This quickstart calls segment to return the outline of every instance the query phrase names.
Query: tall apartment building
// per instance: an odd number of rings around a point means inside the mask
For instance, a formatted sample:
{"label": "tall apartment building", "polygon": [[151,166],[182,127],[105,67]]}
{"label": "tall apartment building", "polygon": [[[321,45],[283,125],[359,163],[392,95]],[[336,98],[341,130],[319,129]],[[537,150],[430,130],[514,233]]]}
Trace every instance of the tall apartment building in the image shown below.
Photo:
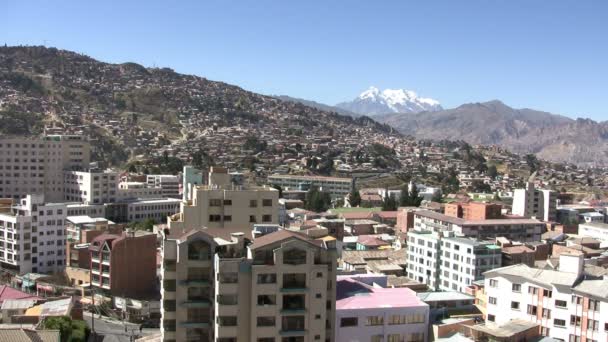
{"label": "tall apartment building", "polygon": [[502,325],[512,320],[521,320],[537,323],[540,327],[541,334],[561,341],[606,341],[608,337],[608,292],[608,278],[594,277],[584,274],[584,263],[583,256],[578,254],[561,254],[558,270],[535,269],[522,264],[504,267],[490,271],[485,274],[485,290],[487,297],[487,325]]}
{"label": "tall apartment building", "polygon": [[117,201],[118,197],[118,173],[113,171],[91,170],[89,171],[68,171],[64,172],[64,201],[70,201],[97,204],[112,203]]}
{"label": "tall apartment building", "polygon": [[130,298],[145,298],[154,294],[156,290],[156,241],[158,237],[154,234],[136,235],[132,232],[126,232],[121,235],[103,234],[93,239],[89,246],[90,260],[91,286],[96,289],[98,293],[105,293],[111,296],[118,296]]}
{"label": "tall apartment building", "polygon": [[88,168],[90,160],[90,144],[84,140],[82,136],[58,135],[51,135],[40,139],[24,138],[0,138],[0,198],[11,198],[18,199],[23,198],[29,194],[43,194],[48,202],[57,202],[63,200],[63,170],[83,170]]}
{"label": "tall apartment building", "polygon": [[540,220],[532,219],[510,219],[467,220],[430,211],[423,210],[414,212],[414,229],[419,230],[438,231],[451,231],[469,237],[473,237],[482,240],[490,240],[501,236],[513,241],[527,242],[540,241],[541,235],[547,227]]}
{"label": "tall apartment building", "polygon": [[147,175],[147,181],[148,187],[161,189],[162,197],[173,198],[181,198],[180,193],[180,177],[175,175]]}
{"label": "tall apartment building", "polygon": [[269,184],[281,186],[282,189],[289,190],[308,190],[312,187],[317,187],[321,190],[329,193],[333,199],[343,198],[352,190],[353,180],[350,178],[327,177],[319,176],[310,176],[288,175],[270,175],[267,180]]}
{"label": "tall apartment building", "polygon": [[556,211],[557,199],[557,195],[554,191],[550,190],[536,189],[533,182],[529,180],[526,184],[524,189],[515,189],[513,197],[512,213],[518,215],[529,218],[534,217],[544,221],[556,221],[557,217]]}
{"label": "tall apartment building", "polygon": [[212,168],[209,177],[209,185],[195,186],[192,199],[182,203],[181,212],[168,218],[168,226],[173,236],[177,236],[186,231],[203,227],[214,228],[234,228],[249,232],[253,229],[253,225],[258,223],[269,224],[278,224],[279,220],[278,199],[278,190],[270,187],[255,187],[235,186],[230,183],[230,176],[225,169]]}
{"label": "tall apartment building", "polygon": [[433,290],[465,292],[467,287],[472,285],[475,281],[483,279],[483,273],[490,270],[501,267],[501,249],[492,242],[480,241],[476,239],[457,236],[452,232],[442,232],[420,231],[410,230],[408,234],[408,278],[426,284]]}
{"label": "tall apartment building", "polygon": [[217,228],[192,230],[178,238],[168,238],[163,241],[162,319],[161,328],[164,341],[223,341],[227,342],[272,341],[290,342],[319,341],[332,341],[334,336],[336,247],[319,240],[313,240],[297,233],[283,230],[257,238],[246,248],[245,234],[232,230]]}
{"label": "tall apartment building", "polygon": [[13,206],[11,212],[0,213],[0,267],[22,273],[34,272],[41,273],[52,273],[61,271],[65,266],[65,220],[67,213],[67,208],[65,204],[55,204],[45,203],[43,195],[27,195],[25,199],[21,199],[19,204]]}

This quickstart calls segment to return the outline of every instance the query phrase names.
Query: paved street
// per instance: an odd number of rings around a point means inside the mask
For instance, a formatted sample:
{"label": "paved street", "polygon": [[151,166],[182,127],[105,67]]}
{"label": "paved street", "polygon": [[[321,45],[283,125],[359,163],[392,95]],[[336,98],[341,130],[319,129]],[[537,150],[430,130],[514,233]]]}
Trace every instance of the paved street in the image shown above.
{"label": "paved street", "polygon": [[[97,340],[99,341],[108,342],[127,342],[132,341],[131,337],[135,338],[140,337],[139,324],[123,323],[119,321],[114,321],[110,320],[106,317],[99,318],[98,314],[95,317],[95,332],[99,335],[104,337]],[[154,334],[159,332],[159,329],[146,329],[141,332],[141,336]],[[90,328],[91,326],[91,314],[87,312],[84,313],[84,318]],[[127,331],[124,330],[126,325]]]}

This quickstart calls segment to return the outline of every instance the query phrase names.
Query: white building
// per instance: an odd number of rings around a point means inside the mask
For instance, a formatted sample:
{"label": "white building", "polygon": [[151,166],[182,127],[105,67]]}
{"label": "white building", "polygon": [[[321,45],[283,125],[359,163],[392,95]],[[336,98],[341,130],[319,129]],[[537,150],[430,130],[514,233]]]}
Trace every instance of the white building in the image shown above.
{"label": "white building", "polygon": [[440,232],[445,231],[452,231],[458,234],[483,240],[490,240],[502,236],[514,241],[529,242],[540,241],[541,235],[546,227],[541,221],[534,219],[519,218],[515,219],[498,219],[476,220],[467,220],[430,211],[424,210],[414,212],[414,229]]}
{"label": "white building", "polygon": [[485,291],[487,295],[487,324],[502,325],[516,319],[539,323],[542,335],[565,341],[606,341],[608,337],[608,279],[583,275],[584,261],[582,255],[561,254],[558,270],[548,270],[532,268],[522,264],[492,270],[485,274]]}
{"label": "white building", "polygon": [[156,187],[148,187],[147,183],[143,182],[119,182],[118,185],[118,200],[130,199],[137,198],[163,198],[163,189]]}
{"label": "white building", "polygon": [[413,290],[406,288],[384,288],[376,284],[377,278],[340,276],[337,281],[335,337],[335,342],[345,342],[358,341],[363,342],[374,341],[414,341],[421,342],[428,341],[429,305],[420,300]]}
{"label": "white building", "polygon": [[71,201],[96,204],[111,203],[116,202],[118,198],[118,173],[113,171],[89,170],[91,171],[68,171],[64,172],[64,201]]}
{"label": "white building", "polygon": [[601,241],[603,246],[608,244],[608,224],[596,222],[590,223],[583,223],[579,225],[578,231],[578,235],[585,237],[590,237],[595,239]]}
{"label": "white building", "polygon": [[556,210],[557,200],[555,192],[551,190],[535,189],[534,182],[528,181],[524,189],[515,189],[514,193],[512,209],[513,214],[529,218],[534,217],[544,221],[556,221],[557,217]]}
{"label": "white building", "polygon": [[180,198],[180,177],[175,175],[147,175],[147,181],[148,187],[152,188],[156,187],[162,189],[162,197],[175,198]]}
{"label": "white building", "polygon": [[287,175],[270,175],[268,178],[268,183],[272,185],[279,185],[284,190],[308,190],[312,187],[317,187],[321,190],[327,192],[331,195],[332,199],[343,198],[351,191],[353,179],[349,178],[328,177],[318,176],[309,176]]}
{"label": "white building", "polygon": [[63,201],[63,170],[82,170],[88,167],[90,160],[90,146],[82,136],[52,135],[41,139],[23,138],[0,138],[0,198],[9,198],[20,199],[29,194],[40,194],[45,196],[47,201]]}
{"label": "white building", "polygon": [[426,231],[410,230],[408,234],[408,277],[413,280],[427,284],[432,290],[453,291],[465,292],[466,288],[475,281],[483,279],[484,272],[501,266],[501,248],[490,242],[481,242],[475,239],[455,236],[454,232],[445,232],[441,233]]}
{"label": "white building", "polygon": [[44,203],[44,195],[27,195],[25,199],[20,200],[19,204],[13,206],[11,213],[0,213],[0,266],[5,269],[13,270],[19,273],[53,273],[62,271],[65,266],[65,220],[67,213],[66,204],[58,204]]}

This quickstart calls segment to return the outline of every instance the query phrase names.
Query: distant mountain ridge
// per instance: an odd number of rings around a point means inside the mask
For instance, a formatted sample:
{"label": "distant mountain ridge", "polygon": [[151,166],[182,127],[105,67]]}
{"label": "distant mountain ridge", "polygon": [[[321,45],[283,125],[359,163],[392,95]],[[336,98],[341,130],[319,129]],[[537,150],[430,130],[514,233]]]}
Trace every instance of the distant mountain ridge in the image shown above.
{"label": "distant mountain ridge", "polygon": [[414,91],[402,89],[386,89],[381,91],[377,88],[372,86],[357,97],[353,101],[338,103],[336,107],[363,115],[375,115],[389,113],[417,113],[427,111],[437,111],[443,109],[438,101],[430,98],[419,97]]}
{"label": "distant mountain ridge", "polygon": [[413,114],[394,113],[375,116],[374,119],[392,126],[401,132],[423,139],[440,140],[463,140],[472,144],[499,145],[507,148],[516,153],[533,153],[541,158],[557,162],[565,162],[589,165],[608,165],[608,123],[584,119],[575,120],[564,116],[531,109],[514,109],[497,100],[488,102],[465,104],[453,109]]}
{"label": "distant mountain ridge", "polygon": [[362,115],[360,114],[337,107],[325,104],[310,100],[288,96],[289,95],[272,95],[273,97],[283,101],[287,101],[296,103],[300,103],[304,105],[324,111],[329,112],[335,112],[339,114],[354,117],[358,117]]}

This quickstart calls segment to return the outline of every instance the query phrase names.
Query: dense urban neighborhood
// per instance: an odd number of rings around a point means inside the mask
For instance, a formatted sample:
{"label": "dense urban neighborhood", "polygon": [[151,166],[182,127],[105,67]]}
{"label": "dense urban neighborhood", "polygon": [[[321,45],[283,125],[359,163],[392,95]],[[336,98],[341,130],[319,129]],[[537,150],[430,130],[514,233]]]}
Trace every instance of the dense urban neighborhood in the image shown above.
{"label": "dense urban neighborhood", "polygon": [[608,340],[608,169],[600,163],[555,163],[531,154],[519,155],[499,145],[475,145],[462,140],[419,140],[363,115],[354,117],[247,91],[232,85],[177,73],[167,68],[146,68],[134,63],[108,64],[74,52],[43,47],[3,47],[0,51],[0,341],[142,341],[305,342],[550,341],[590,342]]}

